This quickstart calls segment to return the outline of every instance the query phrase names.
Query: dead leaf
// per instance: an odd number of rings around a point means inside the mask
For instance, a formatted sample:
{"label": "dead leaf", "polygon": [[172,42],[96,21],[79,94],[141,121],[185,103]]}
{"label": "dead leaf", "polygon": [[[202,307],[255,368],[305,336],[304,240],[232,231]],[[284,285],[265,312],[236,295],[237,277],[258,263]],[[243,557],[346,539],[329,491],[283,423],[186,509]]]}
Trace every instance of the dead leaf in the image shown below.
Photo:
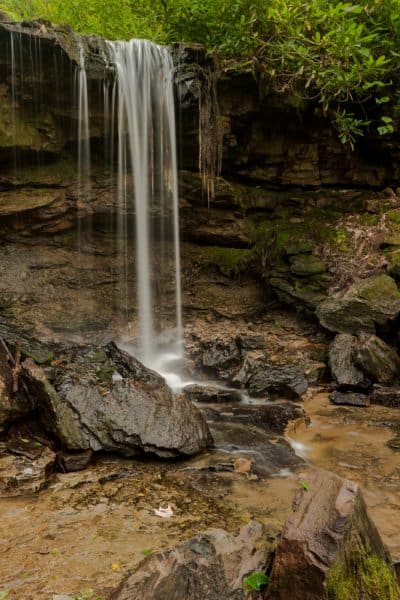
{"label": "dead leaf", "polygon": [[154,509],[154,511],[155,515],[164,518],[169,518],[173,516],[174,514],[170,504],[167,504],[169,505],[165,508],[162,508],[161,505],[158,509]]}

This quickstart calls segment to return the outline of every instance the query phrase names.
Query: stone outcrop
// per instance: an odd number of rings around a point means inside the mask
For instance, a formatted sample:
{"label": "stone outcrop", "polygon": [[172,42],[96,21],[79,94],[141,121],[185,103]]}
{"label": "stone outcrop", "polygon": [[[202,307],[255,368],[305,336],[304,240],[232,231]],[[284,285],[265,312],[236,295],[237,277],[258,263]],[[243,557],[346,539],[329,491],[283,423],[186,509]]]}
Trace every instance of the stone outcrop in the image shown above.
{"label": "stone outcrop", "polygon": [[357,333],[362,332],[375,333],[376,326],[382,326],[395,319],[400,314],[400,293],[394,280],[385,274],[381,274],[357,282],[343,291],[329,297],[319,305],[316,313],[321,324],[331,331],[342,333]]}
{"label": "stone outcrop", "polygon": [[295,502],[294,511],[285,523],[281,540],[276,551],[267,594],[268,600],[320,600],[325,597],[331,600],[341,600],[345,598],[396,598],[399,590],[394,571],[382,542],[375,527],[369,518],[361,492],[357,484],[326,472],[317,470],[307,475],[304,487]]}
{"label": "stone outcrop", "polygon": [[119,349],[113,344],[103,347],[76,348],[58,355],[51,367],[41,368],[31,359],[26,359],[23,364],[23,378],[32,397],[36,402],[37,411],[45,428],[56,437],[66,450],[114,451],[129,457],[142,452],[149,452],[162,457],[170,457],[195,454],[212,443],[211,435],[205,422],[198,410],[186,398],[174,396],[162,377],[145,367],[138,361]]}
{"label": "stone outcrop", "polygon": [[251,521],[247,526],[243,527],[237,535],[230,534],[223,530],[215,529],[197,536],[169,551],[155,554],[145,559],[133,573],[127,577],[111,595],[109,600],[196,600],[200,599],[207,600],[241,600],[247,597],[246,591],[243,587],[243,579],[254,572],[265,571],[268,559],[267,547],[261,524]]}

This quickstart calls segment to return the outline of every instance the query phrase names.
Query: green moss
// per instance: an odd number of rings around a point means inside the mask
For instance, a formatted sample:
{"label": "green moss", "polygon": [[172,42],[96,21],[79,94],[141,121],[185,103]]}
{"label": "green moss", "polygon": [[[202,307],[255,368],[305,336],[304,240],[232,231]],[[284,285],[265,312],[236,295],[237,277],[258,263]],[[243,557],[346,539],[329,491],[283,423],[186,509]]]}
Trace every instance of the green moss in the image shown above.
{"label": "green moss", "polygon": [[323,273],[326,271],[326,266],[324,262],[318,257],[314,255],[310,254],[301,254],[292,258],[290,262],[290,269],[293,274],[306,277],[311,275],[315,275]]}
{"label": "green moss", "polygon": [[48,365],[54,360],[55,356],[53,352],[44,348],[41,348],[33,350],[31,349],[23,351],[24,356],[31,358],[36,364],[41,365]]}
{"label": "green moss", "polygon": [[112,380],[113,374],[115,370],[114,366],[104,365],[98,370],[96,374],[97,378],[100,382],[104,384],[108,384],[112,382]]}
{"label": "green moss", "polygon": [[387,219],[392,223],[400,225],[400,211],[396,211],[394,212],[388,212],[387,215]]}
{"label": "green moss", "polygon": [[222,274],[228,277],[231,275],[235,268],[239,267],[243,260],[250,255],[250,250],[244,249],[211,246],[202,248],[201,253],[201,257],[203,261],[209,263],[207,264],[215,265]]}
{"label": "green moss", "polygon": [[374,555],[369,556],[358,556],[356,560],[352,561],[351,567],[345,566],[341,560],[336,561],[329,572],[326,585],[326,600],[358,600],[362,598],[364,600],[399,600],[400,589],[395,579],[394,572],[384,560]]}
{"label": "green moss", "polygon": [[384,297],[386,302],[393,301],[400,302],[400,293],[394,280],[390,277],[384,274],[381,274],[376,276],[367,278],[359,283],[357,292],[358,296],[366,300],[372,304],[377,303],[379,306],[382,301]]}

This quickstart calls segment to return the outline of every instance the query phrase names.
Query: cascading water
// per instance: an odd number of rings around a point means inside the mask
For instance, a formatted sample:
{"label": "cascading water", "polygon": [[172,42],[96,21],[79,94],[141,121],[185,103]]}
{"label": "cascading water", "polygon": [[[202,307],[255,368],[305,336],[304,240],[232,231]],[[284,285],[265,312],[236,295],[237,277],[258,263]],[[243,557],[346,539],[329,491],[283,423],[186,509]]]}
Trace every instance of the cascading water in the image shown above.
{"label": "cascading water", "polygon": [[[124,294],[128,294],[129,248],[129,236],[136,238],[136,263],[139,337],[137,350],[140,358],[147,365],[162,371],[165,359],[182,356],[182,327],[177,168],[175,117],[173,81],[173,62],[169,50],[146,40],[132,40],[128,42],[107,42],[109,61],[115,65],[117,80],[117,100],[114,85],[111,90],[112,100],[110,120],[117,123],[118,193],[118,217],[117,221],[120,259],[123,265],[121,287]],[[165,289],[172,262],[174,275],[174,341],[168,343],[168,353],[160,344],[163,332],[163,321],[165,309],[173,301]],[[134,210],[135,216],[134,232],[130,230],[127,215]]]}
{"label": "cascading water", "polygon": [[[90,39],[76,36],[76,57],[73,120],[77,111],[78,121],[75,127],[77,162],[76,192],[78,208],[78,248],[76,266],[82,285],[96,285],[97,274],[91,269],[90,256],[104,229],[115,240],[116,258],[112,274],[117,280],[109,301],[115,308],[113,322],[119,330],[125,328],[127,334],[122,341],[147,365],[164,374],[173,369],[172,363],[183,356],[181,292],[176,135],[174,96],[174,63],[169,49],[145,40],[132,40],[128,42],[106,42],[104,60],[105,76],[96,92],[96,84],[101,80],[89,74],[86,56],[90,49]],[[24,58],[35,77],[27,83],[32,100],[32,110],[38,131],[45,132],[42,121],[46,122],[44,95],[49,96],[44,75],[48,65],[42,66],[40,40],[30,39],[28,43],[29,52],[23,57],[20,33],[10,32],[10,54],[12,69],[10,80],[13,146],[17,149],[19,114],[23,109]],[[97,214],[91,215],[90,205],[96,201],[94,184],[99,172],[98,156],[102,146],[96,143],[95,135],[104,138],[105,167],[101,176],[115,197],[111,203],[117,209],[107,224],[99,223]],[[101,103],[104,109],[103,132],[99,120]],[[59,81],[57,59],[55,54],[54,77]],[[90,291],[85,297],[85,308],[90,305]],[[15,150],[13,160],[16,174],[18,157]],[[86,329],[79,330],[78,324],[76,334],[82,337]],[[69,112],[63,107],[58,107],[60,114]],[[93,298],[93,310],[95,315],[97,298]],[[54,89],[56,102],[61,95]]]}
{"label": "cascading water", "polygon": [[79,66],[76,73],[77,81],[78,113],[78,129],[77,133],[78,139],[78,193],[79,197],[84,193],[88,195],[90,188],[90,138],[89,115],[89,106],[88,93],[87,76],[85,66],[84,50],[81,42],[78,39],[79,53]]}

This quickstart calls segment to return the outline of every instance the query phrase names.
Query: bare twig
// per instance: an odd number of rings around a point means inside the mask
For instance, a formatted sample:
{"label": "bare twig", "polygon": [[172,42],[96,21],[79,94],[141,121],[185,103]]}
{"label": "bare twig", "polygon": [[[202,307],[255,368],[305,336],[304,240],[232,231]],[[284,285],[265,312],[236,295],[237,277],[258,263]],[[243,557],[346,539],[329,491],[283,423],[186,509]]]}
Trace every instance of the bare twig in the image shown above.
{"label": "bare twig", "polygon": [[19,374],[21,370],[21,366],[20,362],[21,358],[21,347],[20,342],[16,342],[16,352],[15,356],[14,367],[12,371],[13,379],[13,391],[15,394],[18,390],[19,378]]}

